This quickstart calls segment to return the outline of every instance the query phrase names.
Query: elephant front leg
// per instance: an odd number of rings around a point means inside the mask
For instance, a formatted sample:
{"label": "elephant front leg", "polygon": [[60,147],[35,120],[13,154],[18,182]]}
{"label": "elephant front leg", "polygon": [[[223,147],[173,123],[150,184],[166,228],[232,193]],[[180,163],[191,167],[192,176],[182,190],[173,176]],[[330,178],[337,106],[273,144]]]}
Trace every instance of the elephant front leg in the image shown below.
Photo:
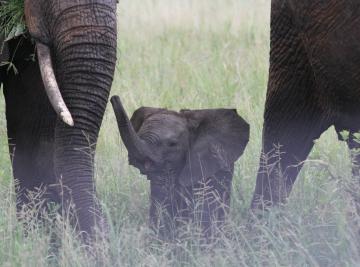
{"label": "elephant front leg", "polygon": [[214,215],[213,215],[216,219],[216,223],[217,227],[221,229],[228,215],[230,210],[231,194],[232,187],[233,169],[233,165],[231,171],[220,171],[215,175],[214,186],[214,193],[215,203],[215,207],[213,211]]}
{"label": "elephant front leg", "polygon": [[202,235],[209,243],[223,227],[227,216],[229,214],[231,190],[233,167],[231,171],[218,171],[214,176],[209,178],[206,182],[202,183],[194,189],[195,202],[194,209],[195,220],[200,223]]}
{"label": "elephant front leg", "polygon": [[[6,107],[7,130],[9,143],[9,148],[13,170],[13,174],[16,181],[17,203],[17,208],[19,212],[25,207],[30,204],[39,208],[45,206],[50,202],[57,202],[58,196],[55,188],[50,185],[56,182],[53,166],[53,140],[56,115],[52,109],[44,92],[38,68],[35,63],[27,63],[27,67],[21,70],[21,74],[15,75],[8,73],[4,85],[4,92]],[[39,207],[40,202],[44,204]],[[26,83],[22,82],[25,79]],[[28,49],[23,47],[24,50]]]}
{"label": "elephant front leg", "polygon": [[310,61],[312,56],[308,54],[308,40],[296,23],[292,16],[292,11],[287,2],[272,1],[271,20],[271,42],[269,78],[265,108],[262,144],[262,155],[258,172],[253,200],[251,205],[253,209],[260,208],[279,203],[284,202],[291,190],[297,176],[302,166],[302,162],[306,159],[313,146],[313,141],[319,137],[323,131],[330,126],[331,114],[327,114],[320,106],[320,92],[327,92],[326,88],[319,88],[315,76],[314,70]]}
{"label": "elephant front leg", "polygon": [[176,235],[176,229],[175,218],[177,213],[177,209],[175,203],[175,199],[174,190],[173,186],[160,185],[153,181],[151,181],[151,193],[150,200],[151,202],[149,215],[150,223],[150,228],[158,235],[161,240],[174,240]]}
{"label": "elephant front leg", "polygon": [[[263,131],[263,146],[261,159],[257,177],[255,190],[252,201],[252,209],[262,209],[268,206],[275,204],[283,203],[289,195],[296,178],[313,146],[314,142],[330,125],[326,117],[314,107],[306,106],[305,103],[299,103],[294,99],[287,102],[274,102],[268,98]],[[311,100],[307,100],[312,104]]]}

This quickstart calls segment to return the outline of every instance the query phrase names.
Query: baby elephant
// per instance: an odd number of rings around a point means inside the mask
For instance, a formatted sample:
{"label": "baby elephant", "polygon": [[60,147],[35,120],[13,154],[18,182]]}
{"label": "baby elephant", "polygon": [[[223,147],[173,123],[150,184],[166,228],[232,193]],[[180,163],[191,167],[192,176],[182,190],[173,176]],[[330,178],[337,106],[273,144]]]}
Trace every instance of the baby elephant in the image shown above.
{"label": "baby elephant", "polygon": [[150,225],[162,239],[173,239],[181,226],[193,222],[198,223],[207,237],[211,235],[213,226],[221,226],[229,209],[231,186],[235,161],[242,155],[249,138],[249,125],[232,109],[182,110],[178,112],[160,108],[141,107],[135,111],[130,122],[118,96],[113,96],[111,100],[115,113],[121,137],[128,152],[129,163],[139,169],[142,174],[146,175],[151,185]]}

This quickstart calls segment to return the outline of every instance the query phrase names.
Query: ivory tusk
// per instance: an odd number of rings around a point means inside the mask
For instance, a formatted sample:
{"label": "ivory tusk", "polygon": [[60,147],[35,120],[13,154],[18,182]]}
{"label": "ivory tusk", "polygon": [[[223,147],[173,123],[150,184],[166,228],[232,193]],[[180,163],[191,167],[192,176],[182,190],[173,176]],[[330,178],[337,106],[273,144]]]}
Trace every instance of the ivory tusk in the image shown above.
{"label": "ivory tusk", "polygon": [[46,93],[49,99],[51,104],[55,111],[62,120],[65,123],[70,126],[74,126],[74,122],[72,116],[67,107],[64,101],[60,92],[59,88],[54,72],[51,57],[51,53],[49,47],[43,44],[36,42],[37,49],[37,53],[39,62],[40,70]]}

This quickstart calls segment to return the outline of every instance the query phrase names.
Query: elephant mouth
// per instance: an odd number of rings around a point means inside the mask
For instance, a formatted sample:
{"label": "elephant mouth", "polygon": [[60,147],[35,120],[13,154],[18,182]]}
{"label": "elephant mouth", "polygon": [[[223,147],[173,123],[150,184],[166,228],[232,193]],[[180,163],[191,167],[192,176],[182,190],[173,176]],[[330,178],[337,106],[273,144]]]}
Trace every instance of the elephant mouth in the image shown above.
{"label": "elephant mouth", "polygon": [[178,176],[175,172],[167,171],[154,171],[152,172],[147,172],[145,175],[147,176],[148,180],[150,180],[152,184],[156,185],[167,186],[174,186],[177,180],[179,175]]}
{"label": "elephant mouth", "polygon": [[149,170],[142,167],[143,168],[138,168],[141,174],[145,175],[147,176],[149,180],[164,180],[169,179],[169,176],[160,169],[161,168],[157,169],[153,169]]}
{"label": "elephant mouth", "polygon": [[128,156],[129,162],[129,164],[133,166],[139,170],[142,175],[153,176],[158,176],[162,174],[161,169],[163,168],[159,167],[155,167],[155,164],[153,163],[148,163],[151,161],[149,160],[138,159],[138,157],[129,152]]}
{"label": "elephant mouth", "polygon": [[163,176],[157,175],[155,174],[151,174],[146,176],[148,177],[148,181],[149,179],[153,185],[164,186],[166,186],[168,183],[168,179]]}

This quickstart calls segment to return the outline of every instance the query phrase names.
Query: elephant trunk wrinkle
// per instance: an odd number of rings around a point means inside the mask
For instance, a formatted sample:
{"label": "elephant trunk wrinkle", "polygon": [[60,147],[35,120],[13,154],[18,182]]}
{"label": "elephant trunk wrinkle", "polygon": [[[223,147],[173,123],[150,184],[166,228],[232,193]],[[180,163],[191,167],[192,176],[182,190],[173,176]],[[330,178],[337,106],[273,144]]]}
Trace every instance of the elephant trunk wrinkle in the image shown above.
{"label": "elephant trunk wrinkle", "polygon": [[[58,70],[64,70],[63,74],[62,92],[65,100],[74,117],[75,123],[74,127],[70,128],[60,124],[56,129],[56,137],[55,168],[57,172],[57,177],[61,178],[64,185],[69,189],[65,194],[64,199],[72,201],[75,213],[78,218],[78,226],[79,230],[92,234],[95,226],[99,227],[106,232],[106,224],[101,217],[101,210],[97,203],[96,195],[96,191],[93,178],[94,174],[94,157],[98,135],[106,105],[112,81],[111,74],[103,75],[106,71],[114,71],[109,67],[105,70],[100,70],[95,66],[92,70],[93,76],[83,71],[84,75],[74,72],[73,69],[81,69],[81,63],[75,62],[76,67],[71,66],[71,61],[67,64],[61,65],[61,60]],[[116,64],[112,64],[113,69]]]}
{"label": "elephant trunk wrinkle", "polygon": [[73,127],[71,132],[62,133],[67,130],[64,128],[56,131],[56,140],[57,146],[55,154],[55,170],[61,186],[62,195],[66,210],[70,207],[77,218],[79,231],[80,230],[88,234],[92,235],[94,232],[93,226],[99,226],[98,222],[101,218],[101,211],[97,205],[96,194],[96,189],[93,178],[94,170],[93,166],[96,138],[93,133],[88,137],[80,130]]}
{"label": "elephant trunk wrinkle", "polygon": [[152,154],[144,141],[140,139],[140,138],[133,127],[121,102],[119,96],[112,96],[111,101],[117,121],[118,126],[121,137],[129,153],[134,155],[139,158],[144,158],[148,157],[148,158],[152,159]]}

